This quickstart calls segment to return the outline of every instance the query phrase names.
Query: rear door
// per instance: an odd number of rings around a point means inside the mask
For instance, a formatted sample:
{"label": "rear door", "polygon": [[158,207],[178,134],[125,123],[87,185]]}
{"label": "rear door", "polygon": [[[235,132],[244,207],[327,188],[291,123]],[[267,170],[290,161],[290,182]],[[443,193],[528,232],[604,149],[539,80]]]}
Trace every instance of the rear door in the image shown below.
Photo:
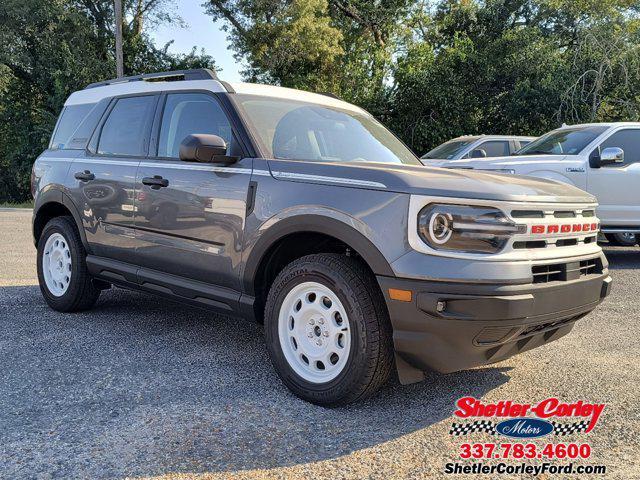
{"label": "rear door", "polygon": [[134,204],[136,171],[141,160],[146,155],[157,95],[141,95],[117,98],[113,99],[95,130],[85,153],[75,160],[71,167],[71,184],[70,192],[81,213],[88,243],[95,255],[132,263],[135,263],[135,236],[134,225],[135,209]]}
{"label": "rear door", "polygon": [[590,168],[588,174],[588,191],[597,197],[599,204],[599,216],[606,220],[606,225],[616,225],[635,226],[640,224],[640,128],[623,128],[614,132],[591,153],[593,157],[606,148],[611,147],[617,147],[624,150],[624,163],[608,165],[597,168]]}
{"label": "rear door", "polygon": [[483,158],[503,156],[509,155],[509,140],[486,140],[478,143],[467,153],[460,158],[464,159]]}
{"label": "rear door", "polygon": [[[239,291],[242,238],[246,209],[246,202],[252,168],[252,159],[241,159],[230,166],[193,162],[184,162],[179,159],[180,142],[189,134],[213,134],[224,138],[228,146],[228,154],[242,157],[242,151],[227,113],[214,95],[204,92],[175,92],[162,96],[156,117],[150,157],[140,164],[136,181],[136,234],[140,243],[136,251],[139,265],[146,268]],[[165,186],[150,184],[149,179],[162,180]]]}
{"label": "rear door", "polygon": [[[510,153],[509,140],[491,140],[483,143],[475,148],[485,151],[487,157],[497,157],[508,156]],[[473,155],[473,151],[471,154]]]}

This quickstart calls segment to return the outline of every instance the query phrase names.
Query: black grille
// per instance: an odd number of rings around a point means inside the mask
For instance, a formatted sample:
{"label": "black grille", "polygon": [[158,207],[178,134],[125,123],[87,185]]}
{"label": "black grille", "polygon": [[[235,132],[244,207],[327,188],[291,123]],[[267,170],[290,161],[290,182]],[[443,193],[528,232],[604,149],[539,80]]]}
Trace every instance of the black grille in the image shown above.
{"label": "black grille", "polygon": [[[512,210],[510,215],[514,218],[545,218],[545,212],[541,210]],[[578,218],[579,216],[575,211],[569,210],[557,210],[548,213],[555,218]],[[595,210],[583,210],[581,216],[584,217],[595,217]]]}
{"label": "black grille", "polygon": [[591,259],[589,260],[585,260],[580,262],[579,271],[580,269],[580,275],[589,275],[598,273],[602,273],[602,269],[600,265],[600,259]]}
{"label": "black grille", "polygon": [[558,247],[569,246],[573,246],[577,245],[578,241],[578,240],[574,238],[575,239],[561,239],[556,241],[556,246]]}
{"label": "black grille", "polygon": [[573,211],[555,211],[554,213],[554,217],[557,218],[575,218],[576,216],[575,212]]}
{"label": "black grille", "polygon": [[538,241],[522,241],[514,242],[513,247],[515,249],[527,249],[546,248],[548,243],[544,240],[540,240]]}
{"label": "black grille", "polygon": [[544,218],[544,213],[543,211],[531,210],[515,210],[511,212],[511,214],[513,218]]}
{"label": "black grille", "polygon": [[601,260],[597,258],[575,262],[557,264],[537,265],[532,267],[533,283],[547,283],[557,281],[566,281],[575,280],[583,276],[601,274],[603,270]]}
{"label": "black grille", "polygon": [[532,267],[533,283],[547,283],[553,281],[558,281],[562,280],[563,269],[564,265],[562,264],[556,264],[554,265],[540,265]]}
{"label": "black grille", "polygon": [[526,337],[527,336],[541,331],[553,328],[558,328],[564,325],[574,321],[585,315],[582,314],[577,316],[562,320],[540,324],[528,327],[519,334],[518,338]]}

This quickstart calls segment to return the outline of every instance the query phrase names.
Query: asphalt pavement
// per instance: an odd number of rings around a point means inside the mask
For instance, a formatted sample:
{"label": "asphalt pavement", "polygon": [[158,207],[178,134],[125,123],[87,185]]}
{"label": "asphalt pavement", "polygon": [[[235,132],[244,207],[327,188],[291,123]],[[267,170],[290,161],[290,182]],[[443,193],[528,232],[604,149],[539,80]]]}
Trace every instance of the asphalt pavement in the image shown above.
{"label": "asphalt pavement", "polygon": [[584,464],[605,464],[610,478],[640,478],[640,341],[640,248],[606,248],[614,280],[612,296],[563,339],[495,365],[448,375],[429,374],[425,382],[408,386],[392,383],[372,399],[342,409],[324,409],[296,399],[280,382],[270,364],[264,345],[262,326],[235,318],[218,316],[157,297],[118,289],[104,292],[94,310],[80,314],[59,314],[48,308],[41,297],[35,273],[35,252],[30,235],[30,212],[0,211],[0,476],[4,478],[121,478],[128,477],[181,478],[440,478],[445,463],[456,460],[462,440],[448,435],[456,398],[471,395],[488,402],[508,399],[531,404],[552,396],[567,401],[582,400],[607,404],[600,423],[592,433],[565,437],[563,441],[589,442],[594,455]]}

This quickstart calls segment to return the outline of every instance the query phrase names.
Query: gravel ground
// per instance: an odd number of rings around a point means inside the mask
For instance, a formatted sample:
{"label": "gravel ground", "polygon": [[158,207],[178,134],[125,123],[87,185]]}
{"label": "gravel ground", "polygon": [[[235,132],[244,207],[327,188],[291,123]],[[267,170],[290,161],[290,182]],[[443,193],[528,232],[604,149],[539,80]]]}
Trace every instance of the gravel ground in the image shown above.
{"label": "gravel ground", "polygon": [[[0,212],[0,241],[5,247],[0,256],[0,475],[5,478],[111,478],[134,477],[179,478],[440,478],[444,463],[455,460],[460,442],[448,436],[455,399],[469,394],[490,402],[505,399],[531,403],[553,396],[569,401],[582,400],[607,403],[601,422],[587,438],[594,452],[589,463],[608,465],[608,478],[640,478],[640,456],[637,442],[640,435],[639,374],[640,249],[607,249],[615,281],[612,296],[568,335],[555,343],[489,367],[448,375],[430,375],[425,382],[410,386],[390,385],[371,400],[345,408],[330,410],[308,404],[291,395],[278,380],[267,358],[261,326],[233,318],[219,317],[155,297],[114,289],[104,293],[93,312],[82,314],[56,314],[42,300],[36,281],[29,212]],[[566,439],[581,441],[586,437],[578,435]]]}

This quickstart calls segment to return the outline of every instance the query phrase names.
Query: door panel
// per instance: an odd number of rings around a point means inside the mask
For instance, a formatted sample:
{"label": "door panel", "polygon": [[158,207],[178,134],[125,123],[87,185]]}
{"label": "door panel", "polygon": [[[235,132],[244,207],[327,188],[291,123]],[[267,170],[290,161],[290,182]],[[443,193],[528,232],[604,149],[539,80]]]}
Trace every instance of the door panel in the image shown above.
{"label": "door panel", "polygon": [[[160,160],[143,161],[140,165],[137,177],[138,193],[136,201],[136,225],[139,244],[136,252],[140,266],[238,290],[241,258],[242,237],[246,208],[246,201],[252,166],[252,159],[245,159],[229,167],[187,162]],[[169,181],[167,186],[156,188],[142,183],[143,178],[158,176]]]}
{"label": "door panel", "polygon": [[[131,262],[135,252],[134,215],[135,176],[139,161],[127,159],[85,157],[76,159],[71,166],[70,179],[73,184],[70,192],[81,213],[88,243],[95,255]],[[76,178],[76,174],[84,174],[89,171],[84,180]]]}
{"label": "door panel", "polygon": [[151,148],[156,149],[158,156],[141,162],[136,179],[138,193],[136,200],[136,234],[140,244],[136,250],[139,264],[144,267],[240,291],[240,273],[242,237],[246,210],[246,202],[252,167],[252,159],[241,160],[229,166],[182,161],[178,158],[180,142],[189,134],[214,134],[225,139],[229,152],[240,155],[230,123],[223,109],[215,98],[205,93],[185,92],[168,94],[163,100],[162,110],[158,115],[155,128],[157,140]]}
{"label": "door panel", "polygon": [[157,98],[154,94],[114,99],[104,118],[97,128],[93,140],[97,154],[92,154],[88,152],[74,161],[71,167],[70,174],[72,185],[70,192],[81,213],[88,243],[92,251],[96,255],[134,263],[135,248],[136,244],[134,226],[135,207],[134,203],[136,171],[140,162],[140,157],[146,154],[151,122]]}
{"label": "door panel", "polygon": [[[625,160],[623,164],[610,165],[599,168],[590,168],[588,175],[588,191],[597,197],[599,204],[598,211],[604,225],[637,225],[640,218],[640,129],[625,129],[615,132],[599,146],[600,151],[609,147],[618,147],[623,149],[625,154]],[[597,150],[594,154],[598,154]]]}

